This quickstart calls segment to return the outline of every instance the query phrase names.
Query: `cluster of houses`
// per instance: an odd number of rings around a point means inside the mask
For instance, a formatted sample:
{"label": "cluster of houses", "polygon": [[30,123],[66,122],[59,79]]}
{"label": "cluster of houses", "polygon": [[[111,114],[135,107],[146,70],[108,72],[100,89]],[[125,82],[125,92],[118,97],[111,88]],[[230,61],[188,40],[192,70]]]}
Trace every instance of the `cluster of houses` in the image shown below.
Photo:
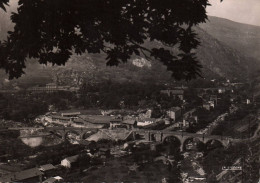
{"label": "cluster of houses", "polygon": [[[42,165],[38,167],[28,169],[20,171],[8,173],[1,176],[0,177],[0,182],[35,182],[50,183],[54,183],[63,182],[64,181],[62,177],[60,176],[53,176],[59,171],[55,171],[62,167],[70,169],[74,167],[79,161],[79,155],[75,155],[73,156],[67,157],[61,160],[61,163],[57,165],[48,164]],[[91,157],[95,157],[106,158],[110,156],[110,150],[107,148],[102,148],[102,147],[98,149],[98,151],[93,155],[87,152],[87,155]]]}
{"label": "cluster of houses", "polygon": [[176,122],[182,117],[183,113],[183,109],[179,107],[173,107],[167,111],[167,115],[164,119],[156,118],[152,118],[148,115],[140,117],[126,116],[122,117],[122,116],[97,115],[89,115],[81,114],[80,112],[60,113],[62,114],[55,113],[51,113],[47,114],[40,119],[40,122],[47,126],[47,125],[52,124],[56,124],[65,126],[80,127],[85,128],[83,127],[92,128],[110,128],[108,129],[124,128],[129,129],[146,127],[154,124],[158,122],[163,120],[167,126],[168,125],[169,125]]}
{"label": "cluster of houses", "polygon": [[[47,165],[42,165],[38,167],[28,169],[16,172],[14,172],[4,175],[0,177],[0,182],[41,182],[50,183],[59,182],[63,180],[62,178],[58,176],[52,177],[49,176],[53,173],[51,172],[57,168],[58,167],[51,165],[53,164],[45,164]],[[51,177],[48,179],[53,181],[48,181],[47,177]],[[46,179],[44,182],[43,179]]]}
{"label": "cluster of houses", "polygon": [[[112,115],[112,113],[100,112],[100,114],[88,115],[90,114],[82,114],[79,112],[51,113],[44,116],[40,121],[47,125],[54,124],[83,128],[98,128],[96,129],[105,128],[111,129],[122,128],[130,129],[137,128],[148,128],[153,126],[159,122],[164,121],[165,125],[169,125],[183,129],[190,126],[190,125],[198,122],[198,119],[194,112],[195,112],[197,107],[203,108],[209,111],[215,108],[218,104],[219,97],[223,94],[228,92],[230,95],[234,94],[234,86],[229,85],[215,88],[196,88],[197,96],[201,98],[202,103],[201,106],[193,106],[188,104],[184,99],[185,87],[176,87],[173,89],[162,90],[159,92],[163,95],[166,95],[170,97],[177,98],[183,101],[183,104],[177,107],[173,107],[167,110],[165,115],[160,118],[152,118],[152,110],[148,109],[142,112],[137,111],[137,115]],[[45,86],[48,90],[57,89],[57,86],[53,84],[49,84]],[[250,100],[248,98],[247,103],[250,104]]]}

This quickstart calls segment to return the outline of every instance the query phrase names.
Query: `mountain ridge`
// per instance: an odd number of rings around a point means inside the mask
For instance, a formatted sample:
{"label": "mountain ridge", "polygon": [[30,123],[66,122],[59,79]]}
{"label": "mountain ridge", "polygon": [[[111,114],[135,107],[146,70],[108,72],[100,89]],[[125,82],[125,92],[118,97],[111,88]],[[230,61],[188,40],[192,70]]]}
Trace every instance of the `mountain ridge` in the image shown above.
{"label": "mountain ridge", "polygon": [[[258,35],[260,41],[260,34],[257,32],[260,27],[256,26],[247,25],[220,18],[212,17],[209,16],[209,21],[194,28],[199,37],[202,45],[195,51],[199,60],[203,66],[202,73],[204,77],[211,78],[220,77],[245,79],[244,78],[256,68],[259,68],[260,62],[252,47],[258,44]],[[106,67],[105,54],[90,54],[86,53],[78,57],[75,53],[64,66],[56,66],[52,67],[48,66],[41,66],[33,61],[28,61],[28,66],[25,71],[27,73],[19,79],[11,81],[19,84],[30,83],[31,85],[42,84],[52,81],[54,81],[60,84],[71,85],[80,85],[84,81],[97,81],[111,79],[120,82],[130,81],[141,82],[152,80],[159,83],[173,82],[173,78],[169,77],[171,75],[161,63],[157,61],[149,61],[149,67],[139,67],[138,65],[146,64],[145,59],[140,57],[134,56],[125,64],[121,64],[117,67]],[[150,42],[147,46],[161,47],[162,45],[157,42]],[[143,63],[133,62],[137,58],[141,59]],[[8,77],[2,72],[1,77],[3,80]],[[257,43],[251,43],[252,35],[256,42]],[[0,19],[0,25],[2,25],[2,21],[7,19]],[[36,78],[36,82],[32,82],[32,78]],[[43,78],[44,82],[40,83],[40,78]],[[0,37],[1,37],[3,30],[0,33]],[[246,49],[242,47],[250,47]],[[234,41],[237,45],[234,45]],[[242,36],[243,40],[240,39]]]}

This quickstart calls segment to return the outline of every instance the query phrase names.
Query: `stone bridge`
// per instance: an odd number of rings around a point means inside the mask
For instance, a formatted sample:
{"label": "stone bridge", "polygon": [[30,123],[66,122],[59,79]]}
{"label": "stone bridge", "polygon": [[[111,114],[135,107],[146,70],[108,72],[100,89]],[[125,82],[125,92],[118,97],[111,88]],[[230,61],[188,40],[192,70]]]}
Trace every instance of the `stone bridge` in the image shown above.
{"label": "stone bridge", "polygon": [[[226,147],[231,143],[241,141],[238,139],[233,139],[229,137],[220,136],[214,135],[208,135],[192,133],[182,132],[171,131],[161,130],[147,130],[137,129],[133,129],[128,132],[132,132],[132,136],[134,140],[135,139],[139,136],[148,141],[160,142],[164,142],[169,138],[174,138],[178,140],[180,144],[180,148],[182,151],[184,146],[189,140],[193,139],[197,140],[205,144],[206,144],[213,141],[214,140],[219,142],[225,147]],[[67,127],[44,127],[40,128],[16,128],[11,130],[43,130],[44,132],[48,132],[52,134],[55,134],[59,136],[64,140],[65,140],[68,134],[69,133],[73,133],[79,136],[79,140],[84,139],[85,139],[84,136],[89,133],[98,132],[99,129],[94,128],[87,128]],[[23,137],[21,138],[25,138],[27,137]]]}
{"label": "stone bridge", "polygon": [[[95,128],[86,128],[68,127],[41,127],[37,128],[31,127],[23,127],[21,128],[10,128],[7,130],[19,130],[21,135],[23,130],[24,131],[29,131],[33,132],[38,131],[42,131],[46,133],[54,134],[58,136],[64,140],[65,140],[68,134],[69,133],[73,133],[79,136],[80,139],[84,139],[84,136],[89,133],[92,132],[96,132],[99,130]],[[37,135],[32,133],[31,135],[25,136],[22,135],[18,138],[38,137],[41,136],[46,136],[46,134],[44,135]]]}
{"label": "stone bridge", "polygon": [[92,128],[85,128],[69,127],[47,127],[45,128],[44,129],[44,130],[50,133],[58,135],[63,139],[65,140],[68,134],[69,133],[73,133],[79,136],[80,140],[82,139],[86,139],[83,137],[89,133],[97,132],[100,129]]}
{"label": "stone bridge", "polygon": [[166,138],[174,138],[178,140],[180,144],[180,149],[183,150],[184,148],[184,146],[189,140],[194,139],[206,144],[213,141],[214,140],[219,142],[223,145],[222,146],[226,147],[231,143],[239,140],[237,139],[233,139],[229,137],[220,136],[214,135],[208,135],[192,133],[183,132],[179,132],[173,131],[175,132],[160,130],[162,131],[154,130],[140,130],[136,129],[134,130],[133,131],[133,137],[135,138],[138,136],[140,136],[144,138],[145,140],[150,141],[160,142],[164,142],[168,139]]}

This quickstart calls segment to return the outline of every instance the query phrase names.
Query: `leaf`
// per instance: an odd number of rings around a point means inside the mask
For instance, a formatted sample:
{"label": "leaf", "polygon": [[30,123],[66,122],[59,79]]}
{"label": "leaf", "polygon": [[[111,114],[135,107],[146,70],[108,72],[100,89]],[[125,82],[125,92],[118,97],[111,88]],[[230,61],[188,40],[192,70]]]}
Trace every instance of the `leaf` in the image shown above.
{"label": "leaf", "polygon": [[6,9],[4,5],[0,2],[0,8],[2,8],[6,13]]}

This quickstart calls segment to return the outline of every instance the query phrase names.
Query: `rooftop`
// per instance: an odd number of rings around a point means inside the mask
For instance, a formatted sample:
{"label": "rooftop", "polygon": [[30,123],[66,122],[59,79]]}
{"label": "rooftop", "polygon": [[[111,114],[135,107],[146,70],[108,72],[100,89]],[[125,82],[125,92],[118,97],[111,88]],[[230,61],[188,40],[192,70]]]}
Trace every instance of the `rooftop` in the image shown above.
{"label": "rooftop", "polygon": [[45,165],[41,165],[39,169],[39,170],[44,171],[46,171],[51,170],[57,168],[51,164],[47,164]]}
{"label": "rooftop", "polygon": [[109,124],[111,120],[114,120],[115,118],[110,116],[96,115],[79,115],[78,117],[86,122],[94,123],[99,124]]}
{"label": "rooftop", "polygon": [[77,160],[79,156],[80,155],[73,155],[75,156],[71,156],[66,158],[65,159],[72,163],[77,161]]}
{"label": "rooftop", "polygon": [[156,120],[156,118],[145,118],[142,120],[140,121],[151,121],[155,122]]}
{"label": "rooftop", "polygon": [[45,183],[54,183],[54,182],[62,180],[63,178],[59,176],[54,176],[56,177],[51,177],[47,179],[44,181],[42,182]]}
{"label": "rooftop", "polygon": [[131,124],[132,125],[137,121],[134,119],[126,119],[125,121],[124,119],[122,123],[127,124]]}
{"label": "rooftop", "polygon": [[172,111],[177,111],[182,109],[179,107],[173,107],[169,109]]}
{"label": "rooftop", "polygon": [[78,112],[70,112],[66,113],[61,113],[62,116],[67,116],[76,115],[80,115],[82,113]]}
{"label": "rooftop", "polygon": [[21,171],[8,174],[1,177],[0,178],[0,182],[6,182],[19,181],[35,177],[40,175],[44,175],[43,174],[38,168],[31,168],[33,169],[29,169]]}

